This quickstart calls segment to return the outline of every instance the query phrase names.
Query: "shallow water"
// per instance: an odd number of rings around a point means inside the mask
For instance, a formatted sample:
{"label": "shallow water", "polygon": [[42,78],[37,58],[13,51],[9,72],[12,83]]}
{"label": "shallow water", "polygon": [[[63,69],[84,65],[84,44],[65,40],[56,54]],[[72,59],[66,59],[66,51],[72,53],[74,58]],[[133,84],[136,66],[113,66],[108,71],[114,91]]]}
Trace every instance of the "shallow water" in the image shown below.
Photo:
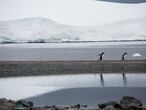
{"label": "shallow water", "polygon": [[87,104],[90,107],[95,107],[100,103],[104,103],[110,101],[115,101],[119,102],[122,98],[124,96],[131,96],[136,98],[142,101],[143,105],[146,106],[146,88],[142,87],[91,87],[87,88],[73,88],[63,89],[56,91],[46,93],[32,97],[25,99],[29,101],[33,101],[35,106],[55,105],[63,106],[68,105],[82,104],[83,105]]}
{"label": "shallow water", "polygon": [[41,94],[47,93],[51,93],[57,91],[65,89],[82,88],[89,88],[114,87],[131,87],[136,88],[134,87],[143,88],[144,88],[145,91],[146,85],[146,74],[139,74],[141,73],[133,74],[123,74],[125,75],[118,73],[120,74],[89,74],[63,75],[55,75],[43,76],[23,77],[18,77],[4,78],[0,78],[0,97],[3,98],[1,97],[9,98],[15,100],[22,99],[34,96]]}

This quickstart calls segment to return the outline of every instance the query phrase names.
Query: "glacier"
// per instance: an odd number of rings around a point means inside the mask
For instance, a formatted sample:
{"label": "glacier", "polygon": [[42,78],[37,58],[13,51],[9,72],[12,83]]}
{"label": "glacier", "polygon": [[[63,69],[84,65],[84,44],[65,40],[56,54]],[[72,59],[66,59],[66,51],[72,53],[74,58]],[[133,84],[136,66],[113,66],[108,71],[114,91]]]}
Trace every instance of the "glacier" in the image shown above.
{"label": "glacier", "polygon": [[106,24],[98,26],[79,27],[66,25],[60,24],[52,20],[45,18],[37,17],[33,17],[35,18],[28,18],[16,20],[2,21],[0,21],[0,43],[37,43],[56,42],[77,42],[96,41],[119,41],[146,40],[146,17],[137,18],[125,20],[123,20],[116,22]]}

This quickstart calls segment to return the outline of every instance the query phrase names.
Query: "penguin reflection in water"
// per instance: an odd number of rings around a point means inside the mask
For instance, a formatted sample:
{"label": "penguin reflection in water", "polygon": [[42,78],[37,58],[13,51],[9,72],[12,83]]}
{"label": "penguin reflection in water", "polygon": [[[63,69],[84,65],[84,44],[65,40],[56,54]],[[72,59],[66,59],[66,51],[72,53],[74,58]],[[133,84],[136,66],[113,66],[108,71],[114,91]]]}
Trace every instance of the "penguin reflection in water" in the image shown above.
{"label": "penguin reflection in water", "polygon": [[99,60],[101,61],[103,59],[103,55],[106,53],[102,52],[103,53],[99,54]]}

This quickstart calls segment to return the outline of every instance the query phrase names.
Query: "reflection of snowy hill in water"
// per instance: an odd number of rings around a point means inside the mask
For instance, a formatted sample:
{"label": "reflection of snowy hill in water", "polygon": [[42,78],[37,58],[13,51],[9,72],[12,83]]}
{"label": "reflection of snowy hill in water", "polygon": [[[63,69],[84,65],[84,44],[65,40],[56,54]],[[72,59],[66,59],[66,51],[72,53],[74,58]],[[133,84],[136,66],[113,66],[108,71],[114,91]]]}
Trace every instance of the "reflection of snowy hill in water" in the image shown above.
{"label": "reflection of snowy hill in water", "polygon": [[113,41],[120,40],[146,40],[146,18],[142,18],[132,19],[104,25],[100,26],[88,27],[76,27],[64,25],[59,24],[51,20],[42,18],[30,18],[26,19],[16,20],[10,21],[0,22],[0,43],[17,42],[66,42],[71,41],[69,42],[78,41],[104,41],[115,40]]}

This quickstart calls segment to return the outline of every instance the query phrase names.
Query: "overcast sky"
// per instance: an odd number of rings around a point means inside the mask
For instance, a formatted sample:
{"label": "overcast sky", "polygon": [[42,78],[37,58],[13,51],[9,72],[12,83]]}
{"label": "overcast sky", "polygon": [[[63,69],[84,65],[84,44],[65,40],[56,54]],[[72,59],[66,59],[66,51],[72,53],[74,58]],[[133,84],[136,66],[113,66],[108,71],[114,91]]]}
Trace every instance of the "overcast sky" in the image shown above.
{"label": "overcast sky", "polygon": [[93,0],[0,0],[0,20],[7,20],[24,18],[33,17],[43,17],[51,19],[62,24],[81,26],[98,25],[116,21],[123,19],[134,18],[139,17],[146,16],[146,11],[145,13],[146,7],[146,3],[134,4],[124,4],[108,2],[105,2]]}

